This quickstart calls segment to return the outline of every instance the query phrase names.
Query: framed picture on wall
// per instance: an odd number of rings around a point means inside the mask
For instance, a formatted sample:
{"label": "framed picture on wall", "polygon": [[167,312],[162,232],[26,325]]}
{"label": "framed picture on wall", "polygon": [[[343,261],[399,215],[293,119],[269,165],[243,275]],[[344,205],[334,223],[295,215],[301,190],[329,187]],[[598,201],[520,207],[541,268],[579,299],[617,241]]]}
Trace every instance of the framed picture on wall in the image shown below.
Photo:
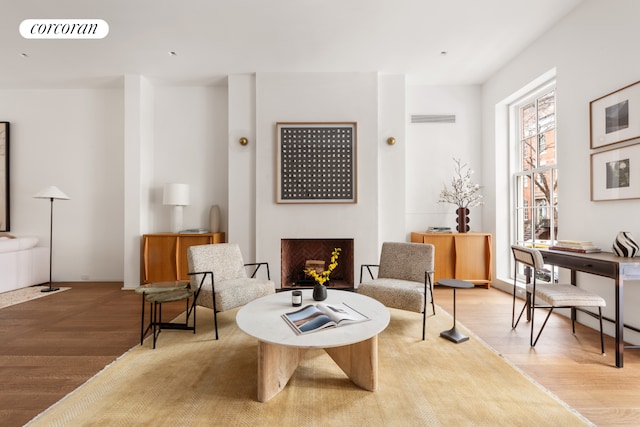
{"label": "framed picture on wall", "polygon": [[276,158],[276,203],[357,203],[357,122],[317,123],[302,123],[280,122],[276,124],[277,153]]}
{"label": "framed picture on wall", "polygon": [[593,149],[629,140],[640,137],[640,81],[639,81],[595,100],[590,103],[590,138],[591,148]]}
{"label": "framed picture on wall", "polygon": [[640,143],[632,145],[603,151],[591,155],[591,201],[597,201],[633,199],[640,199]]}
{"label": "framed picture on wall", "polygon": [[0,122],[0,231],[10,231],[10,215],[9,181],[9,153],[10,131],[10,122]]}

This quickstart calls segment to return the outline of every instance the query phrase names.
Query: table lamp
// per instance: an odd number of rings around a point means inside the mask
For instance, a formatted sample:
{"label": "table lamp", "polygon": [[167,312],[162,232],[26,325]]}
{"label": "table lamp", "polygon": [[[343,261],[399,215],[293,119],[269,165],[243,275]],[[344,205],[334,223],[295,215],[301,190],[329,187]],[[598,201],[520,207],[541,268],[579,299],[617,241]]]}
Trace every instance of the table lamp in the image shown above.
{"label": "table lamp", "polygon": [[56,287],[52,287],[52,244],[53,236],[52,238],[53,230],[53,203],[54,199],[65,200],[69,200],[70,198],[58,188],[54,186],[50,186],[43,189],[32,197],[37,198],[50,199],[50,238],[49,242],[50,252],[49,284],[49,287],[41,290],[41,292],[50,292],[60,290]]}
{"label": "table lamp", "polygon": [[172,205],[173,209],[171,221],[173,233],[177,233],[181,231],[183,226],[183,207],[190,204],[189,195],[189,185],[185,184],[165,184],[163,195],[163,205]]}

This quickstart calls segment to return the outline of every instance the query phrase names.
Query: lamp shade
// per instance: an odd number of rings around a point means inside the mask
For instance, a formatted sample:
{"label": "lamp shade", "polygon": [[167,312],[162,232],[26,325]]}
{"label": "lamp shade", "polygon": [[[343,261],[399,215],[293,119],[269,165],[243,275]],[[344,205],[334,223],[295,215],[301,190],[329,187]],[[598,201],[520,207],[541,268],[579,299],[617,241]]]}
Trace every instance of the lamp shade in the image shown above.
{"label": "lamp shade", "polygon": [[54,199],[69,200],[70,198],[58,188],[55,186],[48,186],[37,193],[32,197],[35,198],[50,199]]}
{"label": "lamp shade", "polygon": [[163,197],[163,204],[165,205],[184,206],[189,205],[190,201],[189,192],[189,185],[185,184],[165,184],[164,188]]}

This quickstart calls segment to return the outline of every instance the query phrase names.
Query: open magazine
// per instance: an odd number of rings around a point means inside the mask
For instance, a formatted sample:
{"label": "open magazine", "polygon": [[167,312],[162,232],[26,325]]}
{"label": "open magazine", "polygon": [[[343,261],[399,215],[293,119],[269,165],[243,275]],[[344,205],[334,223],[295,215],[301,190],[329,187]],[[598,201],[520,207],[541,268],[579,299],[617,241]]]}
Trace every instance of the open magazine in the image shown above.
{"label": "open magazine", "polygon": [[291,313],[286,313],[282,315],[283,319],[290,325],[297,334],[304,334],[320,330],[326,328],[340,326],[344,324],[362,322],[370,319],[344,303],[330,304],[319,303],[315,305],[308,305],[303,308]]}

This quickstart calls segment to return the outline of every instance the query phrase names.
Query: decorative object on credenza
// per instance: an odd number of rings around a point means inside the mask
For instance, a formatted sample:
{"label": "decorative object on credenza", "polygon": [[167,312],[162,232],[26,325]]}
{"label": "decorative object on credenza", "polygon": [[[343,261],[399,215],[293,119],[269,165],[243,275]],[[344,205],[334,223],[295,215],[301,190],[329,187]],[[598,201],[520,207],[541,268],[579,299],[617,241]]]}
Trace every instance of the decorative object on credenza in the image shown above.
{"label": "decorative object on credenza", "polygon": [[640,248],[639,244],[635,240],[630,232],[624,232],[622,231],[617,234],[616,238],[613,243],[612,247],[613,251],[617,256],[630,258],[635,257],[638,252]]}
{"label": "decorative object on credenza", "polygon": [[220,228],[221,214],[219,206],[215,204],[211,206],[209,214],[209,229],[211,233],[216,233],[220,232]]}
{"label": "decorative object on credenza", "polygon": [[10,176],[9,169],[10,165],[9,156],[10,128],[10,122],[0,122],[0,231],[10,231],[10,200],[9,193],[10,187],[9,182]]}
{"label": "decorative object on credenza", "polygon": [[182,184],[168,183],[164,185],[163,198],[163,204],[173,206],[173,210],[171,218],[171,231],[177,233],[181,231],[183,226],[183,207],[190,204],[189,184]]}
{"label": "decorative object on credenza", "polygon": [[356,147],[357,123],[353,122],[343,123],[276,123],[277,142],[276,165],[276,203],[357,203],[357,164]]}
{"label": "decorative object on credenza", "polygon": [[637,143],[619,148],[615,148],[591,154],[591,201],[623,200],[628,199],[636,199],[640,198],[640,143]]}
{"label": "decorative object on credenza", "polygon": [[330,262],[326,270],[318,272],[316,268],[307,268],[303,271],[313,278],[316,283],[313,290],[313,298],[317,301],[323,301],[327,296],[327,292],[325,284],[330,280],[330,276],[332,272],[338,265],[338,259],[342,248],[334,248],[331,257]]}
{"label": "decorative object on credenza", "polygon": [[56,287],[52,287],[52,260],[53,222],[53,203],[55,199],[62,200],[69,200],[70,198],[58,188],[54,186],[49,186],[37,193],[33,197],[35,198],[50,199],[50,235],[49,244],[50,254],[49,283],[49,287],[41,290],[43,292],[47,292],[56,291],[60,289]]}
{"label": "decorative object on credenza", "polygon": [[639,81],[590,102],[590,148],[594,149],[640,137],[640,81]]}
{"label": "decorative object on credenza", "polygon": [[455,174],[451,181],[451,187],[449,188],[445,185],[440,194],[439,203],[450,203],[458,206],[457,212],[457,231],[463,233],[470,231],[469,222],[469,208],[482,205],[482,196],[480,193],[480,185],[472,183],[471,176],[473,172],[466,163],[464,163],[459,159],[454,159],[455,165]]}

